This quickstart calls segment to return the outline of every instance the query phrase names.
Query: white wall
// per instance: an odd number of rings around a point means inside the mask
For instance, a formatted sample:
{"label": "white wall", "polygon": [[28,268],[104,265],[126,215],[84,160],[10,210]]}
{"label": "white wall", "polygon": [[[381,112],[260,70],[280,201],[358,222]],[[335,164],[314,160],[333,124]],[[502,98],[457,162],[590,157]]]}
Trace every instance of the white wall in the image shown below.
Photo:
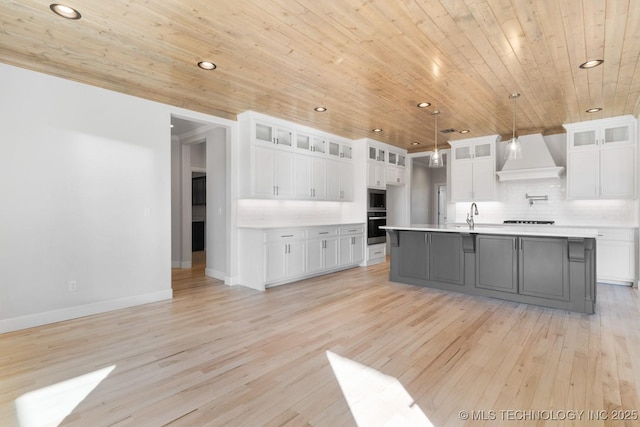
{"label": "white wall", "polygon": [[[227,129],[226,146],[233,148],[237,130],[237,122],[145,100],[5,65],[0,63],[0,121],[3,131],[0,161],[0,333],[154,301],[171,298],[171,259],[180,259],[183,230],[171,228],[171,220],[182,222],[182,173],[190,174],[188,150],[170,136],[170,117],[174,115]],[[237,251],[227,229],[228,254],[226,261],[231,276],[237,274]],[[235,228],[235,206],[231,205],[225,219]],[[228,181],[232,196],[237,193],[237,185]],[[77,291],[69,291],[69,281],[77,282]],[[191,196],[190,178],[187,191]]]}
{"label": "white wall", "polygon": [[206,142],[207,196],[206,237],[207,242],[206,267],[206,274],[224,281],[229,271],[227,254],[229,245],[227,214],[229,201],[227,176],[228,176],[227,166],[226,129],[218,128],[207,133]]}
{"label": "white wall", "polygon": [[[171,202],[169,109],[164,105],[0,64],[0,120],[2,124],[2,151],[0,157],[0,309],[0,332],[56,321],[135,304],[171,298]],[[68,281],[77,281],[77,292],[68,291]]]}

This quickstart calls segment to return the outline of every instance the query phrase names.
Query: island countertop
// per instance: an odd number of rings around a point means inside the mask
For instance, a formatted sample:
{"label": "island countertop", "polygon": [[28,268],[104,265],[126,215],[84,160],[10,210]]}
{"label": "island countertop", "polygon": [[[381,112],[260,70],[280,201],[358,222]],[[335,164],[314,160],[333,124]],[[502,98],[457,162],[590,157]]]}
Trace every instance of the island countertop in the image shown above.
{"label": "island countertop", "polygon": [[440,225],[438,224],[406,224],[404,225],[388,225],[379,228],[387,230],[422,231],[431,232],[447,232],[458,233],[481,234],[528,236],[563,237],[574,238],[596,238],[598,235],[598,230],[589,228],[577,227],[557,227],[553,225],[490,225],[487,224],[477,225],[471,230],[467,225],[453,224]]}

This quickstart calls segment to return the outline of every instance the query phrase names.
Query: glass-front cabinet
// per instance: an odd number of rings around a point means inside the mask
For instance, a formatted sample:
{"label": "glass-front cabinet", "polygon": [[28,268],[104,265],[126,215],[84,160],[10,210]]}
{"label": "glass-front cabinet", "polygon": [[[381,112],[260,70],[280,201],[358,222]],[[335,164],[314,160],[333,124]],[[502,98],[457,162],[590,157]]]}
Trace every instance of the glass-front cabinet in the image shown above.
{"label": "glass-front cabinet", "polygon": [[605,119],[563,125],[567,130],[567,195],[569,199],[632,199],[636,197],[637,154],[636,141],[636,119],[632,116],[622,116]]}

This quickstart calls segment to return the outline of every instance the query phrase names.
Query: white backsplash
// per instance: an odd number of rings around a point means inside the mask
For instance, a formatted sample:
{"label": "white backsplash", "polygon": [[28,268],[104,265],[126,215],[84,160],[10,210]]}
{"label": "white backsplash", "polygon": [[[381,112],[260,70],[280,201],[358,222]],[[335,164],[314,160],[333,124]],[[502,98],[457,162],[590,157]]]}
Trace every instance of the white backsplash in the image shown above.
{"label": "white backsplash", "polygon": [[[312,224],[336,224],[344,222],[344,204],[339,202],[327,202],[299,201],[238,199],[238,226],[300,226]],[[363,217],[360,222],[364,221]],[[353,222],[357,222],[354,218]]]}
{"label": "white backsplash", "polygon": [[[496,183],[497,202],[477,202],[479,214],[475,219],[476,223],[501,223],[506,219],[529,220],[553,220],[557,225],[570,226],[605,226],[638,227],[638,200],[566,200],[566,176],[559,179],[551,179],[499,182]],[[449,207],[455,206],[455,221],[464,223],[471,203],[455,203]],[[548,201],[536,201],[530,207],[529,200],[525,198],[525,194],[537,196],[548,195]]]}

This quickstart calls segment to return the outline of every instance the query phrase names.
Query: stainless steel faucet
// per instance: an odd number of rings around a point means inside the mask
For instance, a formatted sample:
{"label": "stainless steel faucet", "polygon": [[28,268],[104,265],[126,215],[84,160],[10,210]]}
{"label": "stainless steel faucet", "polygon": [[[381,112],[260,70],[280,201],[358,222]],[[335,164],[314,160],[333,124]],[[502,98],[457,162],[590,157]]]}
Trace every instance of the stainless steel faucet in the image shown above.
{"label": "stainless steel faucet", "polygon": [[473,230],[475,225],[474,218],[474,213],[475,211],[475,215],[479,215],[477,206],[475,202],[473,202],[470,207],[470,211],[467,215],[466,221],[469,226],[470,229]]}

